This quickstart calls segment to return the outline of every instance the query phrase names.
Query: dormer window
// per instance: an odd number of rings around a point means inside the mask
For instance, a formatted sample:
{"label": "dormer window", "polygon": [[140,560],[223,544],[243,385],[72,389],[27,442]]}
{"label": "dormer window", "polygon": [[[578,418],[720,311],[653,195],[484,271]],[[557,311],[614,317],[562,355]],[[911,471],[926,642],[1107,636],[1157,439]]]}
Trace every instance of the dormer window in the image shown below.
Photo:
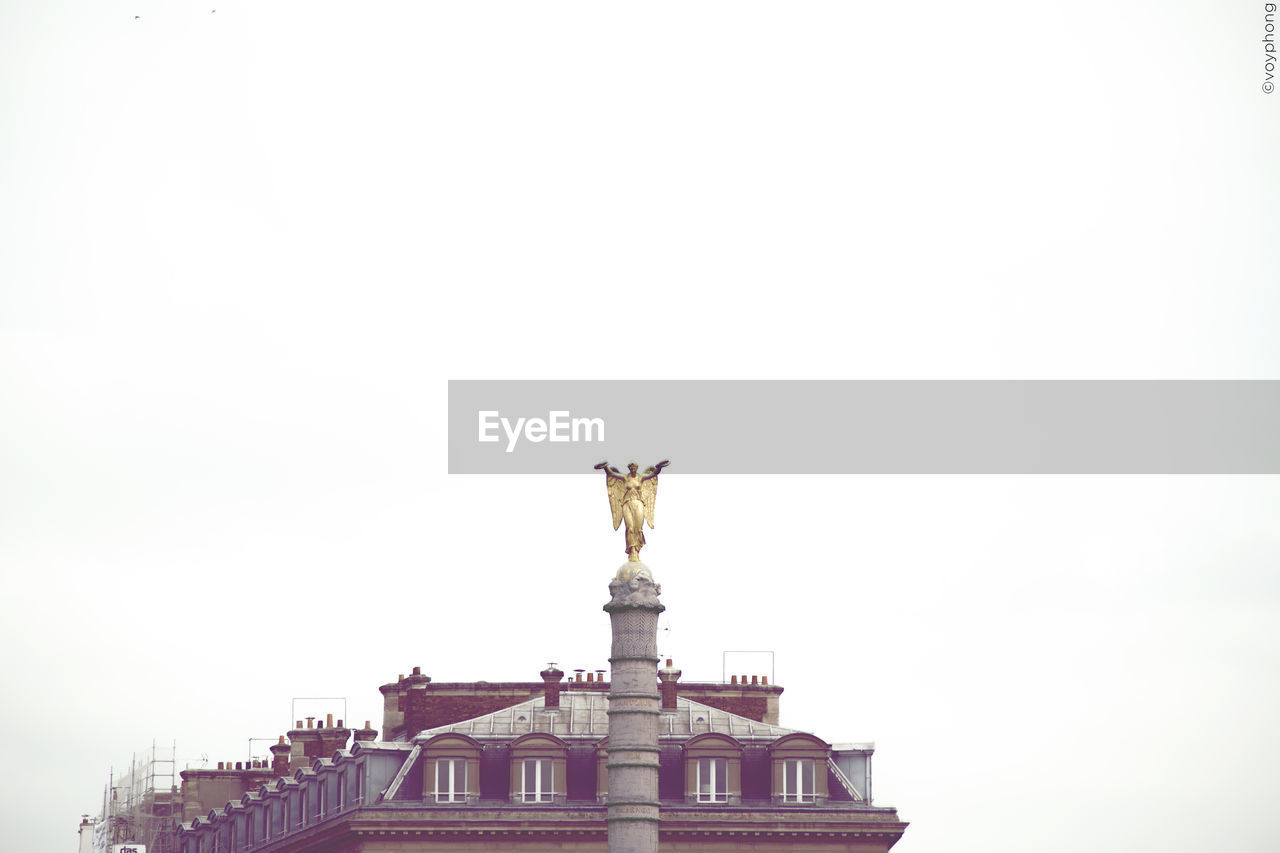
{"label": "dormer window", "polygon": [[466,780],[467,776],[466,769],[467,760],[463,758],[438,758],[436,762],[436,777],[435,796],[436,802],[465,802],[467,790]]}
{"label": "dormer window", "polygon": [[685,801],[691,803],[714,803],[735,804],[740,802],[742,794],[741,773],[742,745],[735,738],[719,733],[703,733],[692,738],[684,745],[685,779]]}
{"label": "dormer window", "polygon": [[724,803],[728,801],[728,758],[697,758],[696,781],[697,801],[706,803],[715,802]]}
{"label": "dormer window", "polygon": [[810,758],[783,760],[782,791],[782,799],[784,803],[810,803],[815,801],[815,760]]}
{"label": "dormer window", "polygon": [[539,732],[524,735],[513,741],[511,747],[511,765],[510,796],[512,801],[531,804],[563,803],[566,797],[566,766],[568,747],[564,741],[552,734]]}
{"label": "dormer window", "polygon": [[553,760],[549,758],[537,758],[522,760],[522,774],[523,784],[521,794],[522,801],[527,803],[542,802],[552,802],[554,790],[554,775]]}
{"label": "dormer window", "polygon": [[799,733],[785,735],[768,746],[773,769],[772,798],[774,803],[784,805],[824,804],[828,798],[828,765],[830,753],[830,745],[811,735]]}
{"label": "dormer window", "polygon": [[480,759],[482,748],[478,742],[468,736],[457,733],[444,733],[421,743],[424,761],[423,794],[428,801],[439,804],[458,804],[475,803],[479,796]]}

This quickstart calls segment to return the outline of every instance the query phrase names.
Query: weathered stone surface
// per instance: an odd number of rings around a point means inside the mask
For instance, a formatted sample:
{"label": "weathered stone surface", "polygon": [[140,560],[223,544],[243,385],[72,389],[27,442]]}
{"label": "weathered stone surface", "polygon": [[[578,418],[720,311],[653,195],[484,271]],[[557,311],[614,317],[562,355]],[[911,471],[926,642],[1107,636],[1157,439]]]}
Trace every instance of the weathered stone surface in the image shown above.
{"label": "weathered stone surface", "polygon": [[657,618],[664,608],[659,599],[660,589],[643,563],[629,562],[609,585],[611,599],[604,609],[610,614],[612,634],[609,722],[607,820],[609,853],[656,853],[658,846],[659,812],[658,727],[660,708],[657,680]]}
{"label": "weathered stone surface", "polygon": [[[658,599],[661,592],[661,586],[655,583],[647,567],[643,563],[629,562],[619,569],[618,575],[609,585],[611,599],[604,609],[609,612],[619,608],[636,608],[655,609],[660,612],[665,609]],[[624,571],[630,568],[630,573],[624,577]]]}

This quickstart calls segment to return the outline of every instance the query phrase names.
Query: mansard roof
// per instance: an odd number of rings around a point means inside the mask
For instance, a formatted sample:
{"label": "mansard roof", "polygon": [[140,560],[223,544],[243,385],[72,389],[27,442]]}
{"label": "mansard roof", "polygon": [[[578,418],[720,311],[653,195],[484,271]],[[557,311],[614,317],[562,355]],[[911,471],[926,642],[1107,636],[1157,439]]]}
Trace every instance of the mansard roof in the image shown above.
{"label": "mansard roof", "polygon": [[459,739],[468,747],[477,749],[481,749],[483,745],[475,739],[464,733],[455,731],[441,731],[429,737],[416,738],[414,742],[426,748],[438,745],[442,739],[452,738],[456,740]]}
{"label": "mansard roof", "polygon": [[[508,740],[530,733],[546,733],[568,740],[602,740],[608,733],[608,698],[605,694],[585,691],[561,693],[559,710],[548,711],[541,696],[478,717],[425,730],[414,737],[412,742],[420,744],[438,735],[447,733],[464,734],[479,740]],[[665,740],[684,740],[703,733],[725,734],[743,742],[771,741],[797,731],[750,719],[679,696],[675,712],[664,712],[659,719],[659,736]]]}
{"label": "mansard roof", "polygon": [[413,748],[413,744],[394,741],[357,741],[350,749],[352,756],[368,753],[391,753],[408,752]]}
{"label": "mansard roof", "polygon": [[722,745],[742,751],[742,743],[735,738],[720,732],[710,731],[695,735],[684,742],[684,749],[696,748],[700,746],[711,746]]}

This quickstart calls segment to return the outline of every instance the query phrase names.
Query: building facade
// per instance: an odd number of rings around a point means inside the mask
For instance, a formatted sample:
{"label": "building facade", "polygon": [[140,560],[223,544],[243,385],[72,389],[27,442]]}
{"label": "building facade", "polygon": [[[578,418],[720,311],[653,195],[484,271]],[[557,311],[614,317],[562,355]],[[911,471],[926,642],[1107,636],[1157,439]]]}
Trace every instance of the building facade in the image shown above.
{"label": "building facade", "polygon": [[[217,771],[183,771],[184,825],[180,837],[182,853],[317,851],[384,853],[415,851],[605,851],[607,834],[608,682],[589,676],[566,680],[559,670],[549,667],[538,682],[434,684],[418,670],[380,688],[384,698],[383,739],[367,726],[354,732],[332,724],[297,728],[274,747],[270,781],[261,781],[262,767],[241,769],[245,790],[213,784]],[[732,678],[729,684],[681,683],[670,661],[660,673],[658,795],[661,808],[659,851],[722,851],[754,849],[809,853],[813,851],[888,851],[907,828],[893,808],[875,805],[871,797],[871,744],[835,745],[812,734],[779,726],[779,688],[763,679]]]}

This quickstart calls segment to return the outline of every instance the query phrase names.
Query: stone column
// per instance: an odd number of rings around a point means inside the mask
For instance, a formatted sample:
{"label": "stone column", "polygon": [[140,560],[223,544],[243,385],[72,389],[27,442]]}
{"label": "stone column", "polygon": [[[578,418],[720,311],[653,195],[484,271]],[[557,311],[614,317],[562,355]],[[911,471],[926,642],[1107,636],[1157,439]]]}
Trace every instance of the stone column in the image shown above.
{"label": "stone column", "polygon": [[609,853],[656,853],[658,845],[659,810],[658,789],[660,699],[657,683],[657,616],[665,609],[659,601],[660,589],[643,563],[627,562],[609,585],[611,600],[603,609],[610,614],[612,633],[607,760],[608,785],[607,810]]}

